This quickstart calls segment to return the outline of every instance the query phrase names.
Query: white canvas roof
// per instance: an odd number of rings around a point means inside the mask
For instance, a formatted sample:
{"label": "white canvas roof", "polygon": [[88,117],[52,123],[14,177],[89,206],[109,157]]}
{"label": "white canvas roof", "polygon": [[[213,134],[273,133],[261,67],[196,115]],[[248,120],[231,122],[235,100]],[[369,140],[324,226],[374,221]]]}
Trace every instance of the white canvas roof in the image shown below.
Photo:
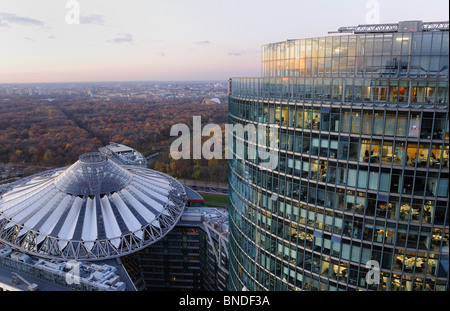
{"label": "white canvas roof", "polygon": [[155,242],[169,232],[178,221],[185,207],[186,195],[184,188],[178,181],[166,175],[145,168],[122,166],[115,163],[99,153],[94,153],[81,156],[79,161],[65,170],[49,172],[17,184],[14,188],[0,196],[0,241],[22,251],[45,257],[69,259],[105,259],[124,255],[142,248]]}

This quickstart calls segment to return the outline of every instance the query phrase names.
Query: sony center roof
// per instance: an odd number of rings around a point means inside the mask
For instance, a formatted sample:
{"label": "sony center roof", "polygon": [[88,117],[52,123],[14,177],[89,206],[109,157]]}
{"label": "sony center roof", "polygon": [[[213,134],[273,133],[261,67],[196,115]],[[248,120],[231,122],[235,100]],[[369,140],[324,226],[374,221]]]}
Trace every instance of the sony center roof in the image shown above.
{"label": "sony center roof", "polygon": [[5,243],[18,250],[43,257],[70,260],[100,260],[122,256],[134,252],[158,241],[176,225],[184,209],[186,202],[186,193],[182,184],[167,175],[141,167],[120,165],[100,153],[91,153],[80,156],[78,162],[67,168],[53,170],[24,179],[0,190],[0,241]]}

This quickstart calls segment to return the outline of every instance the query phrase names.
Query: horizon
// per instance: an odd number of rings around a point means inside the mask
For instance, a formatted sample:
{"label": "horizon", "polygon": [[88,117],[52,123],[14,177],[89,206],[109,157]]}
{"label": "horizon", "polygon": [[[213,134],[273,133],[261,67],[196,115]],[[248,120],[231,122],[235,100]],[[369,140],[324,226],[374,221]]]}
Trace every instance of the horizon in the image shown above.
{"label": "horizon", "polygon": [[71,81],[49,82],[16,82],[12,83],[4,82],[0,82],[0,86],[3,85],[38,85],[43,84],[41,85],[50,84],[90,84],[113,83],[169,83],[207,83],[220,82],[224,83],[228,80],[121,80],[123,81],[115,80],[111,80],[109,81]]}
{"label": "horizon", "polygon": [[237,0],[222,1],[192,0],[153,1],[135,0],[126,3],[115,0],[105,2],[97,0],[67,0],[63,1],[47,0],[32,2],[21,0],[3,0],[0,9],[0,41],[4,47],[0,59],[0,84],[94,83],[174,81],[225,81],[232,77],[253,77],[261,75],[261,49],[264,44],[297,38],[325,36],[343,26],[392,23],[409,20],[421,20],[425,22],[449,21],[449,2],[442,0],[429,0],[424,11],[422,1],[358,0],[308,2],[296,0],[248,0],[244,2]]}

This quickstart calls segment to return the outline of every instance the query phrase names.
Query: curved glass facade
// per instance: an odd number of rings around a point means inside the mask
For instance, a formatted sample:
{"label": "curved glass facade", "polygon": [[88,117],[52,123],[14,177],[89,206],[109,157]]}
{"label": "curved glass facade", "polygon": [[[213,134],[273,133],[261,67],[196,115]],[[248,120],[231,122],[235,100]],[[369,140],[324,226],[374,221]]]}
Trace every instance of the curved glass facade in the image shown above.
{"label": "curved glass facade", "polygon": [[[262,49],[262,78],[233,78],[230,85],[229,112],[231,124],[272,125],[278,132],[278,166],[273,170],[260,167],[259,159],[230,160],[230,290],[241,290],[244,286],[250,290],[378,290],[382,291],[447,290],[449,278],[448,269],[448,218],[449,143],[448,91],[449,34],[448,29],[442,31],[365,33],[296,40],[266,45]],[[256,147],[248,139],[244,144],[245,149]]]}

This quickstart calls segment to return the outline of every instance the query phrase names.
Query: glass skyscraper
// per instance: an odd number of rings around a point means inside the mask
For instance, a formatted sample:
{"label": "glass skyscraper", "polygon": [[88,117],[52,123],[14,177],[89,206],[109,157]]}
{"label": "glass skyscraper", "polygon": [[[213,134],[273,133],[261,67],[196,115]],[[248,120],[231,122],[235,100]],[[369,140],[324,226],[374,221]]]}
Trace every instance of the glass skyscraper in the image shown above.
{"label": "glass skyscraper", "polygon": [[[273,169],[262,168],[259,158],[230,159],[230,202],[229,273],[231,290],[318,290],[439,291],[448,290],[449,230],[448,192],[449,170],[449,129],[448,106],[449,22],[428,23],[417,20],[392,24],[343,27],[329,36],[285,41],[262,46],[262,78],[230,78],[229,115],[231,125],[272,125],[268,131],[277,131],[277,166]],[[254,143],[243,137],[245,151],[256,147]],[[233,133],[233,139],[242,139]]]}

